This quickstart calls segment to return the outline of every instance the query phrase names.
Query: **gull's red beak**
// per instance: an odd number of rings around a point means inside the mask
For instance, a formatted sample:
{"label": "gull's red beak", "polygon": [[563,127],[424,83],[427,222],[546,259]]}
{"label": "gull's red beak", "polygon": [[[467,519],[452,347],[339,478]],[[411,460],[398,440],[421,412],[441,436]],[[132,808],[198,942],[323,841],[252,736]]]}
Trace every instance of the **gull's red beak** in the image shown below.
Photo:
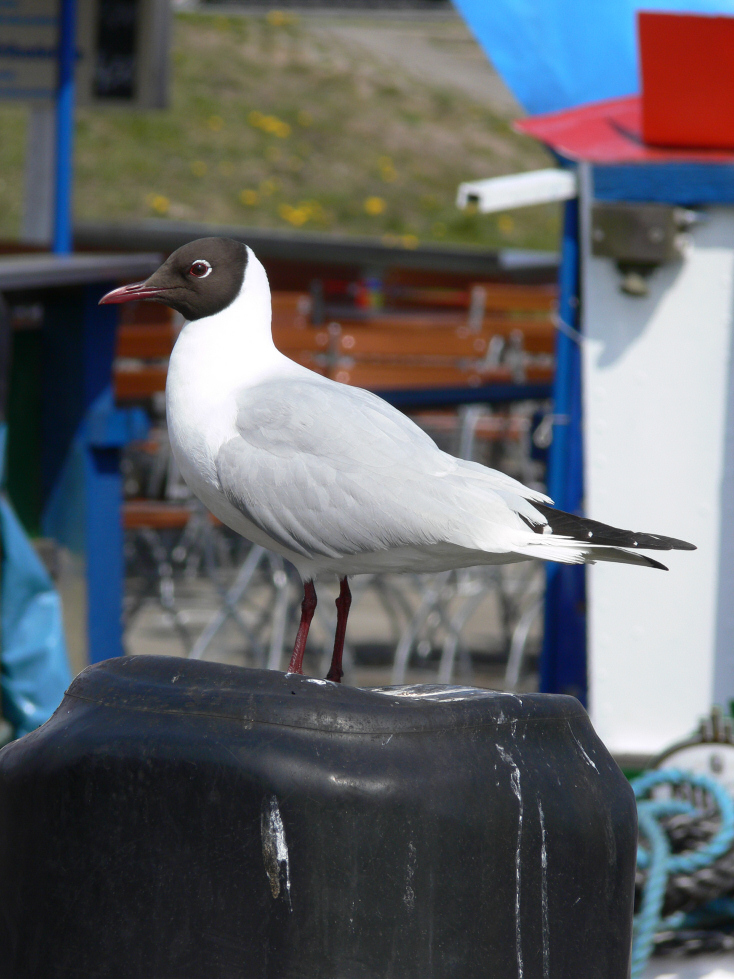
{"label": "gull's red beak", "polygon": [[131,301],[148,299],[161,298],[167,289],[148,285],[146,281],[134,283],[120,287],[109,292],[100,299],[98,304],[118,304]]}

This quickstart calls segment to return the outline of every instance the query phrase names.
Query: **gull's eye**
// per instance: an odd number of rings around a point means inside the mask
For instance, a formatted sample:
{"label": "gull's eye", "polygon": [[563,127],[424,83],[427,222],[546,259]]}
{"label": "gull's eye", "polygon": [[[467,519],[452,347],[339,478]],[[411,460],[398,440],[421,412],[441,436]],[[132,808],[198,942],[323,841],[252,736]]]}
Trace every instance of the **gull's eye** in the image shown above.
{"label": "gull's eye", "polygon": [[198,278],[206,278],[212,271],[212,266],[207,260],[197,260],[191,264],[188,274]]}

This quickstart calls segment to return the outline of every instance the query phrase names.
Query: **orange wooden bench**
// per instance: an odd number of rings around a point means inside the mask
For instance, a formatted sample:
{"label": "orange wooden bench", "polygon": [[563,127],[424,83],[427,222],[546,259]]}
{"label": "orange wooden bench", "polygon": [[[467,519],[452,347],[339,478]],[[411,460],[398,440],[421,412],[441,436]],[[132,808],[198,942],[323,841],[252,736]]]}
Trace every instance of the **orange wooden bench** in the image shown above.
{"label": "orange wooden bench", "polygon": [[464,369],[456,366],[435,364],[383,363],[351,363],[347,361],[339,363],[330,372],[333,379],[343,383],[376,390],[470,387],[478,387],[483,384],[498,383],[511,383],[512,373],[506,369],[482,372],[470,368]]}
{"label": "orange wooden bench", "polygon": [[[395,286],[396,311],[359,313],[319,327],[310,325],[311,298],[304,293],[275,291],[272,296],[274,343],[285,355],[310,369],[339,381],[375,389],[471,386],[522,379],[531,382],[547,382],[552,378],[555,331],[549,314],[556,304],[556,289],[550,286],[481,283],[467,290],[409,286]],[[176,338],[172,318],[166,307],[144,303],[127,305],[118,338],[115,392],[119,401],[144,401],[165,389],[168,358]],[[508,353],[503,359],[494,355],[498,345]]]}
{"label": "orange wooden bench", "polygon": [[557,300],[557,288],[553,285],[534,285],[503,283],[478,283],[468,289],[448,289],[440,287],[400,285],[388,287],[386,297],[391,306],[402,307],[452,307],[458,309],[468,310],[480,297],[478,290],[483,292],[484,307],[487,311],[509,313],[518,310],[528,311],[549,312],[556,308]]}
{"label": "orange wooden bench", "polygon": [[117,336],[116,359],[114,371],[114,386],[115,396],[118,401],[145,401],[165,388],[167,365],[176,337],[172,311],[167,307],[153,303],[140,302],[121,305],[121,319]]}
{"label": "orange wooden bench", "polygon": [[[330,344],[329,329],[310,326],[302,311],[304,305],[294,302],[290,311],[282,300],[277,317],[274,308],[272,329],[275,346],[289,358],[318,373],[325,373],[328,359]],[[299,299],[306,299],[309,297],[299,297]]]}
{"label": "orange wooden bench", "polygon": [[[483,415],[477,419],[474,425],[474,435],[477,439],[489,442],[518,441],[527,434],[528,426],[528,418],[524,415],[515,415],[504,413]],[[454,434],[457,426],[456,411],[422,411],[412,414],[413,419],[421,426],[432,431]]]}
{"label": "orange wooden bench", "polygon": [[184,529],[192,516],[192,509],[186,506],[174,504],[164,501],[141,499],[134,499],[123,502],[123,526],[125,530],[131,530],[151,527],[157,529]]}
{"label": "orange wooden bench", "polygon": [[328,376],[345,383],[378,388],[422,386],[422,377],[426,386],[453,386],[504,383],[514,380],[545,382],[553,378],[554,326],[549,320],[485,323],[480,333],[472,331],[465,325],[448,329],[444,324],[422,329],[407,328],[397,317],[392,319],[382,316],[376,321],[331,325],[330,332]]}
{"label": "orange wooden bench", "polygon": [[169,357],[175,341],[175,335],[171,321],[161,323],[122,323],[118,331],[116,355],[122,358],[152,359],[157,358],[165,359]]}

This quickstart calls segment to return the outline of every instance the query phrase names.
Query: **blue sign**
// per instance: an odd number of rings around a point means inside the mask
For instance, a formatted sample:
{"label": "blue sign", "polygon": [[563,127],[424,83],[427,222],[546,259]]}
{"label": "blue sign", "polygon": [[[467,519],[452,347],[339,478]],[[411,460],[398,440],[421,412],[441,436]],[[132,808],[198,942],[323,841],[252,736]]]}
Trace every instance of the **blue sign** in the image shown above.
{"label": "blue sign", "polygon": [[54,99],[58,78],[59,0],[0,0],[0,99],[40,101]]}

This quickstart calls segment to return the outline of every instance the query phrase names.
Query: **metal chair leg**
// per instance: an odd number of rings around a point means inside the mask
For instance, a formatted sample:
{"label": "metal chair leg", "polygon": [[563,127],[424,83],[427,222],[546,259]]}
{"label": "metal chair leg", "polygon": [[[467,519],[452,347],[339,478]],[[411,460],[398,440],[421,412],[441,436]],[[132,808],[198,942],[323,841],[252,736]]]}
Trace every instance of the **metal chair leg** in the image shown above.
{"label": "metal chair leg", "polygon": [[231,588],[222,595],[223,605],[214,615],[196,641],[189,655],[193,659],[201,659],[216,634],[228,618],[233,618],[246,636],[258,655],[262,655],[262,646],[253,634],[236,610],[236,604],[248,586],[266,552],[260,545],[253,545]]}
{"label": "metal chair leg", "polygon": [[518,684],[526,645],[530,629],[535,618],[543,608],[544,600],[542,595],[534,601],[523,613],[517,623],[513,632],[509,655],[505,675],[505,689],[512,691],[516,690]]}

